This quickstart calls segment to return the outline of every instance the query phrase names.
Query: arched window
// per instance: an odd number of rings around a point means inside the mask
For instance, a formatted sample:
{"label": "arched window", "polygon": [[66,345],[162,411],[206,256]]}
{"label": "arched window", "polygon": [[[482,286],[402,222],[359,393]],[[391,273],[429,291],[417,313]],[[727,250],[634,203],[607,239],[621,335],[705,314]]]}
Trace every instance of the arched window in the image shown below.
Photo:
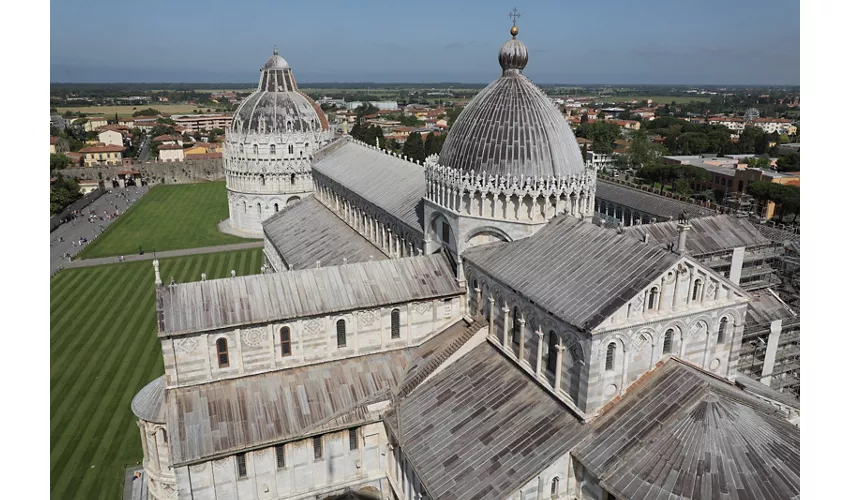
{"label": "arched window", "polygon": [[550,331],[549,333],[547,353],[547,363],[546,370],[554,374],[557,362],[557,358],[556,349],[558,340],[557,335],[554,331]]}
{"label": "arched window", "polygon": [[606,353],[605,370],[608,371],[613,371],[614,369],[615,356],[616,348],[616,343],[612,342],[608,344]]}
{"label": "arched window", "polygon": [[398,308],[391,310],[391,338],[396,339],[400,338],[400,312]]}
{"label": "arched window", "polygon": [[674,333],[674,329],[668,329],[665,334],[663,341],[663,354],[668,354],[672,352],[672,346]]}
{"label": "arched window", "polygon": [[291,356],[292,352],[291,347],[291,336],[289,327],[282,327],[280,331],[281,352],[283,357]]}
{"label": "arched window", "polygon": [[227,339],[225,338],[219,338],[216,342],[216,346],[218,361],[219,368],[225,368],[229,367],[229,359]]}
{"label": "arched window", "polygon": [[258,146],[259,145],[255,144],[253,146],[253,152],[254,154],[258,154]]}
{"label": "arched window", "polygon": [[653,287],[650,291],[649,295],[648,310],[655,310],[657,306],[658,300],[658,287]]}
{"label": "arched window", "polygon": [[247,204],[244,200],[243,203],[243,213],[247,213]]}
{"label": "arched window", "polygon": [[290,175],[290,181],[292,186],[294,186],[296,181],[296,173],[295,175],[294,173]]}
{"label": "arched window", "polygon": [[261,208],[261,204],[259,203],[257,203],[256,208],[257,208],[257,212],[258,216],[260,216],[262,212]]}
{"label": "arched window", "polygon": [[274,210],[276,214],[279,210],[279,206],[278,203],[275,203],[274,206]]}
{"label": "arched window", "polygon": [[728,321],[727,317],[723,317],[720,321],[719,326],[717,340],[717,344],[723,344],[725,341],[725,337]]}
{"label": "arched window", "polygon": [[265,186],[265,175],[263,174],[260,175],[261,185],[264,186]]}
{"label": "arched window", "polygon": [[559,488],[559,479],[560,478],[556,477],[552,480],[551,489],[551,494],[552,496],[556,496],[558,492]]}
{"label": "arched window", "polygon": [[700,279],[696,279],[694,283],[694,285],[692,297],[692,301],[696,301],[697,300],[701,297],[702,293],[702,280]]}
{"label": "arched window", "polygon": [[340,319],[336,322],[337,340],[338,348],[346,347],[346,324],[344,319]]}
{"label": "arched window", "polygon": [[244,153],[244,144],[240,143],[239,146],[239,153]]}
{"label": "arched window", "polygon": [[271,146],[270,144],[270,154],[276,154],[276,145],[272,144]]}
{"label": "arched window", "polygon": [[512,327],[512,342],[517,345],[520,343],[520,313],[516,305],[513,310]]}
{"label": "arched window", "polygon": [[293,154],[294,152],[294,147],[291,143],[289,146],[288,144],[288,152],[289,154]]}

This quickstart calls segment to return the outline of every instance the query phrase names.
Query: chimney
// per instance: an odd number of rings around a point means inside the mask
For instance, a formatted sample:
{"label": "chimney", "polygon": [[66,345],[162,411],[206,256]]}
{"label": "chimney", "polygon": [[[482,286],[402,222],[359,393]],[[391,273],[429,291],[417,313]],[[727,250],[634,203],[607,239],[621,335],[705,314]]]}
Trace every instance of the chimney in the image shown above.
{"label": "chimney", "polygon": [[642,239],[643,243],[649,243],[649,237],[648,233],[644,233]]}
{"label": "chimney", "polygon": [[685,221],[681,222],[677,225],[679,235],[678,239],[678,243],[676,253],[680,255],[686,254],[687,252],[686,242],[687,238],[687,233],[691,228],[689,222]]}

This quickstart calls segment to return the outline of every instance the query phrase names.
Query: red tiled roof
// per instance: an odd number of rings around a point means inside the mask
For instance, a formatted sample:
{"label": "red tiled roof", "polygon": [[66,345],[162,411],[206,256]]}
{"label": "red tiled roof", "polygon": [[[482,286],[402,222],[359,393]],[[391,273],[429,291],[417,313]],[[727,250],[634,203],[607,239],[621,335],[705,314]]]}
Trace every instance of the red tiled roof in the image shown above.
{"label": "red tiled roof", "polygon": [[164,141],[176,141],[182,139],[172,135],[161,135],[156,137],[152,140],[161,142]]}
{"label": "red tiled roof", "polygon": [[50,136],[50,144],[53,145],[57,144],[60,138],[56,136]]}
{"label": "red tiled roof", "polygon": [[91,147],[84,148],[80,150],[80,153],[90,153],[113,152],[123,152],[125,147],[119,146],[89,146]]}
{"label": "red tiled roof", "polygon": [[190,160],[199,159],[213,159],[222,158],[222,153],[202,153],[198,154],[190,154],[186,155],[187,159],[192,159]]}
{"label": "red tiled roof", "polygon": [[178,144],[167,144],[165,145],[160,145],[158,149],[161,150],[182,150],[183,148],[184,147]]}

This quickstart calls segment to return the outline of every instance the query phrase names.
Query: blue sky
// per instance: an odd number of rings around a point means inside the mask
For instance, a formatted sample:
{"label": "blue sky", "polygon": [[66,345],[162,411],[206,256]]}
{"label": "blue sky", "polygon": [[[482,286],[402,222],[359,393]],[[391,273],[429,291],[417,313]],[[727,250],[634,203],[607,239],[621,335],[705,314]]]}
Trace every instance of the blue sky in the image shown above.
{"label": "blue sky", "polygon": [[800,75],[800,1],[774,0],[615,0],[588,2],[568,1],[432,0],[428,2],[332,0],[315,1],[257,0],[243,2],[212,0],[202,2],[86,0],[52,0],[50,18],[51,82],[253,82],[275,44],[292,67],[299,82],[488,82],[499,76],[498,49],[510,37],[508,12],[515,6],[521,13],[518,37],[528,46],[530,55],[525,74],[538,83],[681,84],[799,85]]}

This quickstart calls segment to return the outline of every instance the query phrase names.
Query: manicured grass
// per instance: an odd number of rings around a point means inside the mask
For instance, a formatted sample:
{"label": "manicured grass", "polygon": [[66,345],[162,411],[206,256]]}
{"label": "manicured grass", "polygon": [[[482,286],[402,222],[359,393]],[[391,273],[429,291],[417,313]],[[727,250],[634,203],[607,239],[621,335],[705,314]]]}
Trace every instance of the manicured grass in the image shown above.
{"label": "manicured grass", "polygon": [[80,253],[80,259],[137,254],[141,245],[145,252],[214,246],[251,241],[218,232],[217,223],[229,216],[224,182],[155,186],[101,235]]}
{"label": "manicured grass", "polygon": [[134,112],[144,109],[152,108],[157,110],[164,114],[193,114],[194,109],[201,113],[206,113],[206,109],[210,109],[213,113],[215,108],[188,104],[149,103],[147,104],[104,106],[80,106],[56,107],[58,114],[63,114],[67,111],[78,112],[95,115],[102,115],[107,118],[114,118],[116,112],[120,118],[125,118],[132,117]]}
{"label": "manicured grass", "polygon": [[[124,467],[142,460],[140,433],[130,407],[132,398],[141,388],[164,372],[161,349],[156,334],[154,302],[154,271],[150,260],[64,270],[51,279],[50,328],[50,472],[51,498],[67,500],[119,499],[121,495]],[[231,268],[241,275],[258,273],[263,261],[261,248],[240,251],[189,256],[161,260],[161,272],[164,282],[173,276],[177,282],[199,281],[202,271],[211,279],[230,276]]]}

